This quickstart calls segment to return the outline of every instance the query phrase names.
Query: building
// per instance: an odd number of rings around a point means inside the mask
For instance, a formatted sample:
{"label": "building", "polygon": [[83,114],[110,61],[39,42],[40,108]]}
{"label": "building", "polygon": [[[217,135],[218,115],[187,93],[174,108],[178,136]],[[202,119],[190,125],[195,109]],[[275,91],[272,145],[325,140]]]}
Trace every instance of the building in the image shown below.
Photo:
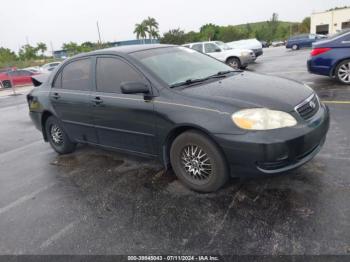
{"label": "building", "polygon": [[111,43],[112,45],[116,47],[119,46],[131,45],[148,44],[158,44],[159,42],[159,40],[157,39],[135,39],[137,40],[133,40],[119,41]]}
{"label": "building", "polygon": [[348,8],[338,9],[330,11],[321,12],[313,13],[311,16],[311,33],[314,34],[324,34],[324,35],[337,33],[339,31],[350,28],[350,7]]}

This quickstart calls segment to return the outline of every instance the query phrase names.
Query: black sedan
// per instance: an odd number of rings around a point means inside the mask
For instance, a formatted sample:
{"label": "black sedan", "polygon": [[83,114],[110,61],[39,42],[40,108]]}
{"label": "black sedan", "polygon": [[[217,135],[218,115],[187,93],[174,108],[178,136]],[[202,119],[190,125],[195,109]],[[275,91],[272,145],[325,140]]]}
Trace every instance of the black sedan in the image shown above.
{"label": "black sedan", "polygon": [[62,63],[46,80],[34,79],[36,87],[27,97],[31,118],[44,137],[59,154],[65,154],[73,152],[77,143],[83,143],[159,159],[166,168],[172,167],[179,179],[192,189],[204,192],[214,191],[220,188],[231,176],[235,177],[281,173],[298,167],[310,160],[317,154],[324,143],[329,126],[329,111],[311,88],[296,82],[253,73],[234,70],[228,66],[208,56],[187,48],[167,45],[138,45],[101,50],[76,56]]}

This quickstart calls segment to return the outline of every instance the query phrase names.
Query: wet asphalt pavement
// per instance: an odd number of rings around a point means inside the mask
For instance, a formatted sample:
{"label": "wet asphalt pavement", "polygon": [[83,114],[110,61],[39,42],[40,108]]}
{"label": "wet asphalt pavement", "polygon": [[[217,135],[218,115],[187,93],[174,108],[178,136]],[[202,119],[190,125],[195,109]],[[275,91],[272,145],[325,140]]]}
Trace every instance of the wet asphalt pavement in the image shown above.
{"label": "wet asphalt pavement", "polygon": [[282,48],[272,48],[266,50],[264,55],[249,70],[302,81],[315,89],[322,99],[328,101],[331,113],[331,127],[324,148],[314,160],[297,170],[281,176],[257,178],[246,180],[233,180],[223,189],[213,194],[200,194],[190,191],[177,181],[171,171],[165,173],[160,165],[154,162],[81,145],[74,154],[59,157],[42,138],[30,121],[24,95],[0,99],[0,254],[216,254],[350,254],[350,104],[337,104],[332,101],[350,101],[350,87],[342,86],[327,77],[308,75],[305,65],[309,50],[289,52]]}

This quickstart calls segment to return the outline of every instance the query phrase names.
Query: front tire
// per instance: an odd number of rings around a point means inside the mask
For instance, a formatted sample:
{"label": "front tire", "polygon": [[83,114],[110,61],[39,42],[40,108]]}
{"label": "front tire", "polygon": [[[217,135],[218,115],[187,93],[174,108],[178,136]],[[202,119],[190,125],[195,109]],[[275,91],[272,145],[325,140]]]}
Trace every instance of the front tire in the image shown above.
{"label": "front tire", "polygon": [[171,147],[170,154],[170,160],[174,171],[178,178],[188,187],[196,191],[203,192],[214,192],[223,186],[229,178],[229,174],[226,162],[224,156],[214,142],[208,137],[197,131],[188,131],[179,135],[174,141]]}
{"label": "front tire", "polygon": [[292,50],[297,51],[295,50],[299,50],[299,46],[295,44],[293,45],[292,46]]}
{"label": "front tire", "polygon": [[350,59],[349,59],[342,61],[336,68],[335,73],[335,77],[336,75],[337,80],[343,84],[350,85]]}
{"label": "front tire", "polygon": [[45,129],[48,140],[51,146],[57,153],[62,154],[66,154],[70,153],[74,151],[76,147],[76,144],[71,141],[66,133],[63,128],[61,123],[56,117],[52,116],[51,116],[46,120],[45,125]]}
{"label": "front tire", "polygon": [[240,59],[239,59],[235,57],[230,57],[232,58],[227,59],[226,64],[230,66],[235,69],[239,69],[241,68],[241,64]]}

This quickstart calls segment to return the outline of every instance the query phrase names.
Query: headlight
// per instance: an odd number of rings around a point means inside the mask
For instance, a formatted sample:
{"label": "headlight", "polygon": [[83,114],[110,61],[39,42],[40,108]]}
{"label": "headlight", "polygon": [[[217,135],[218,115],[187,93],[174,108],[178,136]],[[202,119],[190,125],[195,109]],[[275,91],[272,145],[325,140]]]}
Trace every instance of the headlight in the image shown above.
{"label": "headlight", "polygon": [[250,56],[250,52],[246,51],[242,52],[241,51],[241,56]]}
{"label": "headlight", "polygon": [[243,129],[250,130],[268,130],[294,126],[298,123],[293,116],[285,112],[266,109],[267,108],[257,108],[253,109],[245,109],[237,112],[232,115],[232,119],[235,124],[239,127]]}

